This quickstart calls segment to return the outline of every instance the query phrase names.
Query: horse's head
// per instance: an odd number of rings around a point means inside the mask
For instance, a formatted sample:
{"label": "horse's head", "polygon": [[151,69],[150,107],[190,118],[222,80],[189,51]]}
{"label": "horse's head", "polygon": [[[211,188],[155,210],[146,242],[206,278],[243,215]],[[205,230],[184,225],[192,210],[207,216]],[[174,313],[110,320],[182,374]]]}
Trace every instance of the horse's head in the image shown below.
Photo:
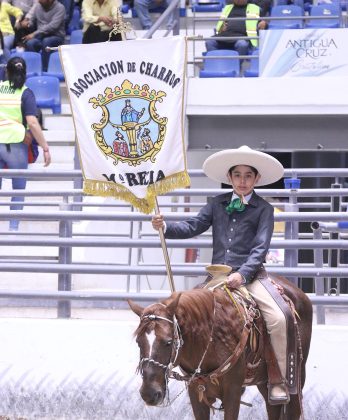
{"label": "horse's head", "polygon": [[142,376],[143,380],[140,390],[141,397],[149,405],[155,406],[161,404],[166,396],[168,376],[176,360],[182,342],[180,330],[175,315],[175,311],[179,301],[180,295],[175,293],[166,304],[160,303],[153,304],[144,308],[129,300],[128,301],[130,307],[140,318],[140,324],[135,332],[136,340],[140,350],[140,360],[138,368]]}

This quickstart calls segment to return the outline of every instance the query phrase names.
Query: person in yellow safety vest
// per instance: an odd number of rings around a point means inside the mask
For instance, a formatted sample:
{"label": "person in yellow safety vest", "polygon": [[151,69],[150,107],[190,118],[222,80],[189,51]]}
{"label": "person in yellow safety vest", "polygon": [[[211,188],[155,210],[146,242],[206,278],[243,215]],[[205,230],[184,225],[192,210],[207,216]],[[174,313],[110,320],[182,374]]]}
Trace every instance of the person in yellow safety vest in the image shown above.
{"label": "person in yellow safety vest", "polygon": [[[0,169],[28,169],[28,146],[25,142],[26,126],[30,129],[38,143],[43,148],[44,166],[48,166],[51,162],[51,158],[48,145],[44,137],[39,123],[37,119],[37,109],[35,97],[32,91],[25,86],[26,74],[26,63],[21,57],[13,57],[7,62],[6,71],[8,80],[0,82]],[[26,178],[12,178],[12,186],[13,190],[25,189],[26,185]],[[11,218],[9,228],[12,230],[18,230],[19,221]],[[22,210],[23,205],[19,204],[11,204],[10,210]],[[12,202],[23,202],[24,197],[18,196],[11,199]],[[0,177],[0,189],[2,179]]]}
{"label": "person in yellow safety vest", "polygon": [[[221,19],[234,18],[233,20],[222,20],[217,23],[216,30],[216,34],[210,39],[206,41],[206,47],[207,51],[222,49],[236,50],[241,55],[247,55],[250,47],[256,48],[258,46],[257,35],[259,29],[267,29],[267,22],[263,20],[259,20],[261,11],[260,7],[255,4],[249,3],[248,0],[233,0],[232,4],[226,5],[222,11]],[[224,40],[214,39],[214,37],[252,37],[255,39],[228,39]],[[255,20],[244,20],[247,18],[251,18],[255,16]]]}

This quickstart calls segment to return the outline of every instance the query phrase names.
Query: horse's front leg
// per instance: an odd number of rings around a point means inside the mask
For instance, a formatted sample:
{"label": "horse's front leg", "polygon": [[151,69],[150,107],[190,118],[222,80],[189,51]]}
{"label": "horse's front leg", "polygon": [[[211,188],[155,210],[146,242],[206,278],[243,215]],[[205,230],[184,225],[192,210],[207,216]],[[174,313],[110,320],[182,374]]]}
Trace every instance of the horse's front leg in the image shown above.
{"label": "horse's front leg", "polygon": [[188,391],[192,408],[194,414],[195,420],[209,420],[210,418],[210,408],[203,401],[201,402],[199,401],[198,394],[197,390],[195,386],[188,386]]}
{"label": "horse's front leg", "polygon": [[222,384],[223,388],[223,398],[222,400],[224,408],[224,420],[237,420],[239,415],[241,395],[242,393],[242,388],[244,380],[244,365],[239,362],[228,374],[224,376]]}

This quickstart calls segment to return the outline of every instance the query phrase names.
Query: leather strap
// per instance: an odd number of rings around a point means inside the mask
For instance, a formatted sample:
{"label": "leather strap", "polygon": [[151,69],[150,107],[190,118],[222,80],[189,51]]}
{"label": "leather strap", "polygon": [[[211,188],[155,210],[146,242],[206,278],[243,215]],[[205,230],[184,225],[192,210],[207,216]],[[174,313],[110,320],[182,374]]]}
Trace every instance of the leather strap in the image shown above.
{"label": "leather strap", "polygon": [[284,314],[286,319],[287,327],[287,376],[286,380],[291,394],[298,394],[298,382],[297,377],[298,373],[297,364],[297,334],[294,320],[295,316],[288,302],[293,302],[285,295],[282,287],[274,282],[269,278],[265,269],[261,269],[257,275],[257,279],[260,281],[270,294]]}
{"label": "leather strap", "polygon": [[268,376],[268,380],[271,385],[274,385],[279,384],[284,382],[284,380],[281,374],[278,363],[276,359],[274,351],[270,341],[269,335],[266,330],[264,336],[264,352],[266,363]]}

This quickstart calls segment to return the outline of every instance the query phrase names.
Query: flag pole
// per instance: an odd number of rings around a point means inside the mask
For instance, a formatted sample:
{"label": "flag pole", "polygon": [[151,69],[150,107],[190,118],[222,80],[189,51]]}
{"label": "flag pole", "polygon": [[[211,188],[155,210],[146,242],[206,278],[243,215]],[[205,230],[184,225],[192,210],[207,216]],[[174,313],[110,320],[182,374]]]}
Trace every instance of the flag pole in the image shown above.
{"label": "flag pole", "polygon": [[[160,240],[166,266],[167,273],[170,286],[171,292],[175,292],[175,288],[172,271],[169,257],[165,239],[164,234],[163,228],[160,228],[159,231]],[[156,215],[160,214],[157,198],[156,196],[155,201],[155,213]]]}

